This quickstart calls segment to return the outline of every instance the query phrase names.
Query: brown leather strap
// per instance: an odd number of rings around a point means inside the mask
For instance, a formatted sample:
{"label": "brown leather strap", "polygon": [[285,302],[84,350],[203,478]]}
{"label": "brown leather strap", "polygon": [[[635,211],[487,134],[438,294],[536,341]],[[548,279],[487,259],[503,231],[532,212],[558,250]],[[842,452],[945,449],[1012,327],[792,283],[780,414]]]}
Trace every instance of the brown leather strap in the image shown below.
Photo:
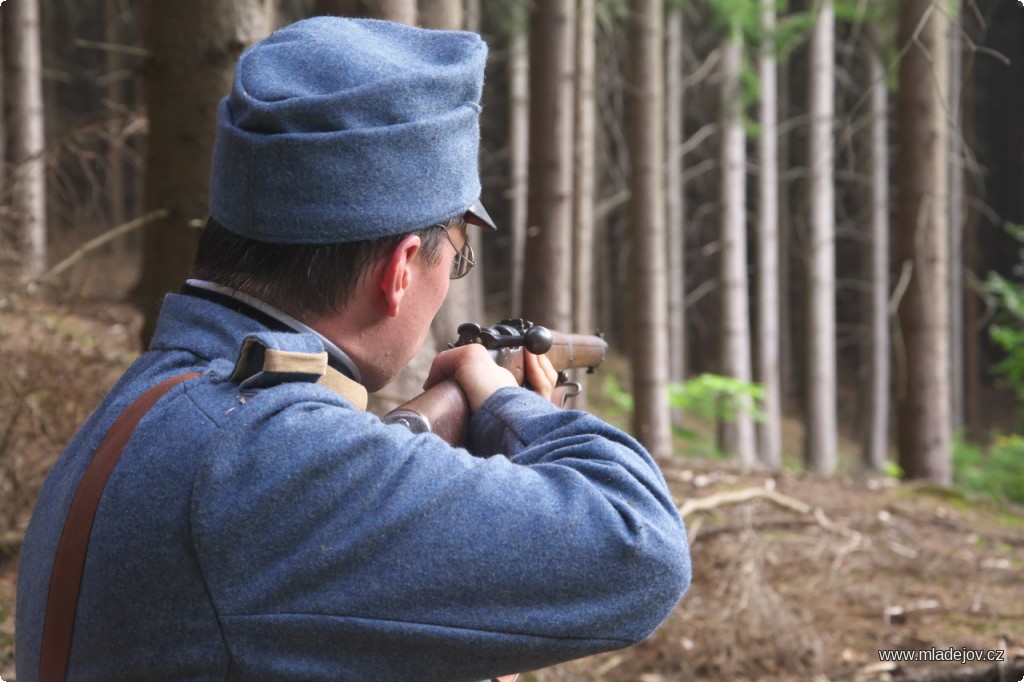
{"label": "brown leather strap", "polygon": [[90,462],[79,484],[69,509],[56,552],[51,577],[42,637],[38,682],[63,682],[66,677],[69,661],[71,642],[87,548],[97,508],[105,486],[127,442],[141,419],[158,400],[173,387],[186,380],[200,376],[200,373],[189,373],[170,378],[148,390],[132,403],[113,423]]}

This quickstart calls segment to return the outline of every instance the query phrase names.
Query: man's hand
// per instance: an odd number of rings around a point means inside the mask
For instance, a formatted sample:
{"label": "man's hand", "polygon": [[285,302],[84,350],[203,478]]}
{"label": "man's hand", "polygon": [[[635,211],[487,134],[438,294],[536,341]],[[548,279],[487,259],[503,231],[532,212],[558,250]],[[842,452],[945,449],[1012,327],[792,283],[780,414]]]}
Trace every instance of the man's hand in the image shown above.
{"label": "man's hand", "polygon": [[547,355],[535,355],[524,349],[523,356],[526,385],[532,390],[550,402],[557,382],[557,373]]}
{"label": "man's hand", "polygon": [[496,364],[486,349],[480,344],[468,344],[440,352],[435,358],[423,387],[426,390],[446,379],[454,379],[461,387],[469,401],[471,412],[475,413],[486,400],[500,388],[518,385],[512,373]]}

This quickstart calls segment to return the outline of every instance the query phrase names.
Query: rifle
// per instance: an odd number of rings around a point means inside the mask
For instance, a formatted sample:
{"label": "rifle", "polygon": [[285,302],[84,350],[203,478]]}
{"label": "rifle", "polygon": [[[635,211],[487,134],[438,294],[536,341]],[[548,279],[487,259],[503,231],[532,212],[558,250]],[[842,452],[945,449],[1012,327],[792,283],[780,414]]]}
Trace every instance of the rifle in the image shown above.
{"label": "rifle", "polygon": [[[607,344],[599,334],[587,335],[556,332],[522,319],[506,319],[490,327],[482,327],[475,323],[464,323],[458,327],[459,339],[448,347],[479,343],[489,350],[497,365],[509,370],[520,385],[524,385],[525,375],[523,360],[523,348],[536,355],[546,354],[559,375],[552,401],[563,408],[566,400],[579,394],[581,386],[578,382],[570,381],[566,370],[585,367],[590,374],[605,360]],[[382,418],[385,423],[400,423],[415,433],[433,432],[455,446],[463,445],[466,438],[470,413],[468,401],[457,381],[450,379],[438,384],[416,397],[394,409]]]}

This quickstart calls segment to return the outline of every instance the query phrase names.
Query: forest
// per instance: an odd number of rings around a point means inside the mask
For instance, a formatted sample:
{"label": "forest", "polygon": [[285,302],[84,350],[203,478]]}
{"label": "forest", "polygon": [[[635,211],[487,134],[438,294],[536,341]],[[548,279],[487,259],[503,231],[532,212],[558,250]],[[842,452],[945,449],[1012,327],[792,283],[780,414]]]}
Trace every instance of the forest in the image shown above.
{"label": "forest", "polygon": [[[586,388],[575,404],[626,428],[662,462],[694,545],[695,587],[654,638],[629,650],[530,674],[529,680],[834,679],[1018,679],[1024,675],[1024,513],[1024,88],[1024,3],[1017,0],[532,0],[0,0],[0,677],[13,680],[13,598],[18,548],[44,475],[66,442],[149,339],[162,296],[182,285],[206,217],[215,114],[242,50],[278,27],[315,14],[370,17],[435,28],[479,31],[488,44],[480,165],[484,204],[500,229],[474,242],[479,266],[452,288],[421,353],[396,382],[371,398],[379,415],[418,392],[432,357],[455,337],[458,324],[522,317],[557,330],[603,334],[612,351],[596,374],[576,377]],[[1003,651],[1004,664],[942,666],[886,662],[880,650],[942,650]]]}

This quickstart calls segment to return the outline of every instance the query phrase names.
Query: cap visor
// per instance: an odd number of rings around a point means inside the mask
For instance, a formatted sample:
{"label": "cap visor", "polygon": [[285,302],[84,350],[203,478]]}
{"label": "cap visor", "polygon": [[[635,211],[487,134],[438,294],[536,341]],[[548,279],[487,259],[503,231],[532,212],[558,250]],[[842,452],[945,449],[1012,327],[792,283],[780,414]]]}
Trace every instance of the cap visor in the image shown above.
{"label": "cap visor", "polygon": [[477,200],[474,204],[467,209],[465,217],[467,222],[496,231],[497,227],[479,200]]}

